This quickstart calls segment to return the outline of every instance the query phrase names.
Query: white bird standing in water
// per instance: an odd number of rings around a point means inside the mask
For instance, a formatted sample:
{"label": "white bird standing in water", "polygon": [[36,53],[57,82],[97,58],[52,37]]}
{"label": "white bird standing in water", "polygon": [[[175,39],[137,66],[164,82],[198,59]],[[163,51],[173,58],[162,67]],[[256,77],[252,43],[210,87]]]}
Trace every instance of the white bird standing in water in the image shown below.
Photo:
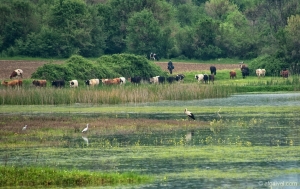
{"label": "white bird standing in water", "polygon": [[26,130],[27,126],[26,124],[22,129],[22,131]]}
{"label": "white bird standing in water", "polygon": [[194,114],[191,112],[186,110],[188,109],[186,107],[184,113],[189,117],[194,120],[195,120]]}
{"label": "white bird standing in water", "polygon": [[82,131],[82,133],[87,132],[89,124],[87,124],[86,129],[85,127]]}

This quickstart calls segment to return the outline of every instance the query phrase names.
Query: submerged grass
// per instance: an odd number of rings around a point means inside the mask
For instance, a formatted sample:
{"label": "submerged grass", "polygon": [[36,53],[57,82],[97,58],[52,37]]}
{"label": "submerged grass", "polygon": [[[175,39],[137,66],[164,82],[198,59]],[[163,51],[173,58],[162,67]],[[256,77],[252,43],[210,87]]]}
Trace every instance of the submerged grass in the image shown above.
{"label": "submerged grass", "polygon": [[135,173],[131,172],[117,173],[106,173],[94,172],[78,170],[62,170],[53,168],[45,167],[18,167],[14,166],[8,167],[0,166],[0,180],[1,186],[29,186],[33,187],[66,186],[70,187],[73,186],[101,186],[121,184],[138,184],[148,182],[150,182],[152,178],[150,176],[142,175]]}

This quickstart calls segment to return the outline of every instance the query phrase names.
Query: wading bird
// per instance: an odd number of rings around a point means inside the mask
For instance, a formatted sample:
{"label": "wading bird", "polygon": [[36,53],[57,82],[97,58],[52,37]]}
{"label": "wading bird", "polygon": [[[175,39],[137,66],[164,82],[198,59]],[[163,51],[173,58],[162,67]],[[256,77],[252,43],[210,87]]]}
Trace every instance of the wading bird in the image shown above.
{"label": "wading bird", "polygon": [[186,110],[188,109],[186,107],[184,113],[190,118],[194,120],[195,120],[194,114],[191,112]]}
{"label": "wading bird", "polygon": [[87,124],[86,129],[85,127],[82,131],[82,133],[87,132],[89,124]]}
{"label": "wading bird", "polygon": [[26,130],[27,126],[26,124],[22,129],[22,131]]}

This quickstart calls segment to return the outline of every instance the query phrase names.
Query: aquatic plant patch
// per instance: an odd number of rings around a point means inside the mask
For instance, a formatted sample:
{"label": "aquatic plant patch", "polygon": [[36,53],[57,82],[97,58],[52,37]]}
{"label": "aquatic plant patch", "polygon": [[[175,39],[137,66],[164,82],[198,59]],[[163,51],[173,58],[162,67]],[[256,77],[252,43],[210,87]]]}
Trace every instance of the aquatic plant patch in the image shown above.
{"label": "aquatic plant patch", "polygon": [[101,186],[123,184],[139,184],[151,181],[152,178],[150,176],[142,175],[131,172],[117,173],[118,172],[110,173],[98,172],[94,172],[79,170],[62,170],[54,168],[44,167],[27,167],[5,166],[0,166],[0,187],[7,186],[29,186],[33,187],[66,186]]}

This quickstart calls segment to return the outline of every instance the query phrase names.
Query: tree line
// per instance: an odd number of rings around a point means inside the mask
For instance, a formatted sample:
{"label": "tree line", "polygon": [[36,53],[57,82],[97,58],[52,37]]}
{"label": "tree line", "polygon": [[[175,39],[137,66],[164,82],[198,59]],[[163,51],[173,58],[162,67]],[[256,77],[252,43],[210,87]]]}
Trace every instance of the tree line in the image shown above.
{"label": "tree line", "polygon": [[228,58],[251,59],[265,57],[266,62],[273,59],[290,64],[297,64],[300,59],[300,0],[156,0],[15,0],[0,0],[0,52],[2,57],[13,56],[46,57],[68,58],[75,53],[84,57],[97,57],[110,54],[127,53],[146,56],[153,52],[162,58],[194,59],[205,60],[227,57]]}

